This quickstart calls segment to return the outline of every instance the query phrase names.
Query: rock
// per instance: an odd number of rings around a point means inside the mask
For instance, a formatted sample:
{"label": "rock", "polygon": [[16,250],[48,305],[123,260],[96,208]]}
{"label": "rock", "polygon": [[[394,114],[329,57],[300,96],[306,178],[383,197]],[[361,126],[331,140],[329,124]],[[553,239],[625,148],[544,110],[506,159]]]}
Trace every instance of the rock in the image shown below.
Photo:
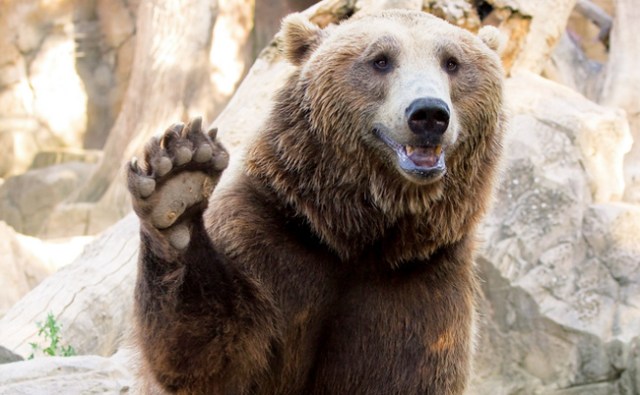
{"label": "rock", "polygon": [[612,201],[621,198],[623,156],[629,145],[628,131],[622,115],[594,104],[568,89],[536,76],[517,73],[506,83],[507,98],[512,110],[511,126],[505,145],[504,169],[496,195],[496,204],[485,220],[482,229],[484,243],[478,263],[485,299],[481,304],[480,345],[476,360],[476,372],[471,393],[483,395],[530,393],[565,395],[580,394],[611,395],[638,394],[637,363],[632,357],[640,331],[640,314],[637,301],[640,297],[640,207]]}
{"label": "rock", "polygon": [[289,13],[303,10],[318,2],[314,0],[264,0],[255,3],[254,14],[254,25],[253,34],[254,58],[265,48],[269,46],[272,41],[274,36],[280,30],[280,21]]}
{"label": "rock", "polygon": [[[211,125],[219,129],[219,136],[221,140],[230,151],[232,161],[240,158],[245,144],[257,130],[259,126],[265,121],[271,109],[272,101],[278,88],[282,86],[294,69],[291,65],[284,62],[275,49],[264,53],[254,64],[230,101],[218,118]],[[252,113],[252,117],[244,117],[240,115],[248,110]]]}
{"label": "rock", "polygon": [[4,347],[0,346],[0,364],[10,363],[13,362],[22,361],[23,359],[22,357],[12,352]]}
{"label": "rock", "polygon": [[[87,179],[93,169],[93,164],[72,162],[30,171],[18,176],[8,178],[0,188],[0,220],[5,221],[18,232],[31,235],[37,235],[42,232],[49,216],[58,204],[66,198]],[[66,225],[72,225],[67,222],[60,224],[63,230]],[[49,231],[47,235],[55,237],[54,232]]]}
{"label": "rock", "polygon": [[477,4],[466,0],[436,0],[434,1],[424,1],[421,5],[425,11],[444,19],[453,24],[476,32],[481,26],[481,22],[477,10]]}
{"label": "rock", "polygon": [[[619,284],[585,237],[583,224],[589,217],[587,213],[592,201],[590,189],[596,199],[606,200],[620,197],[622,181],[622,151],[615,145],[625,145],[627,135],[617,128],[604,134],[593,125],[606,125],[607,118],[616,114],[592,104],[576,94],[538,77],[518,75],[507,82],[507,90],[513,113],[512,128],[506,142],[506,163],[502,181],[497,191],[498,203],[485,222],[486,255],[513,284],[521,286],[531,294],[546,315],[560,323],[601,336],[605,340],[619,337],[626,340],[633,335],[633,329],[621,329],[615,307],[620,303]],[[601,241],[610,249],[610,238]],[[638,252],[629,251],[637,260]],[[636,288],[632,295],[640,296]],[[599,233],[598,237],[609,237]]]}
{"label": "rock", "polygon": [[620,353],[622,357],[621,359],[628,367],[621,375],[621,392],[624,394],[636,394],[640,393],[640,337],[636,337],[630,344],[629,348]]}
{"label": "rock", "polygon": [[0,317],[22,297],[52,273],[69,263],[78,256],[84,247],[93,238],[89,237],[75,237],[67,239],[52,240],[45,242],[35,238],[19,234],[5,223],[0,221],[0,272],[4,274],[0,278]]}
{"label": "rock", "polygon": [[0,221],[0,273],[3,273],[0,277],[0,317],[8,310],[23,296],[33,288],[51,273],[51,268],[44,264],[28,249],[22,244],[14,230],[5,223]]}
{"label": "rock", "polygon": [[[90,217],[90,211],[94,208],[93,204],[84,203],[74,204],[66,204],[63,202],[55,207],[54,209],[46,219],[38,235],[43,238],[62,237],[71,237],[75,235],[93,235],[99,233],[89,231]],[[100,230],[104,230],[118,220],[116,219]]]}
{"label": "rock", "polygon": [[421,10],[423,5],[423,0],[357,0],[355,6],[356,11],[367,10],[365,11],[371,12],[395,8]]}
{"label": "rock", "polygon": [[[550,56],[557,42],[564,31],[571,12],[577,0],[542,0],[534,3],[526,0],[494,0],[489,2],[494,8],[517,10],[519,14],[531,18],[531,23],[527,27],[526,39],[523,46],[517,55],[513,65],[514,69],[531,71],[535,73],[539,73]],[[553,12],[547,12],[552,6]]]}
{"label": "rock", "polygon": [[[595,200],[601,202],[621,199],[624,191],[624,177],[622,169],[625,154],[631,149],[632,140],[628,124],[623,112],[598,105],[586,99],[581,95],[561,85],[526,72],[514,74],[507,82],[507,96],[515,116],[515,122],[520,122],[523,116],[537,118],[536,128],[560,132],[566,135],[570,144],[578,148],[579,158],[586,171],[591,191]],[[515,124],[512,130],[520,134],[524,134]],[[534,128],[531,132],[538,132]]]}
{"label": "rock", "polygon": [[96,150],[68,149],[58,149],[56,150],[46,150],[40,151],[36,154],[30,167],[30,169],[37,169],[70,162],[78,162],[92,164],[98,163],[102,156],[102,151]]}
{"label": "rock", "polygon": [[96,11],[100,24],[100,30],[102,31],[105,44],[110,48],[117,48],[121,46],[135,34],[135,20],[130,7],[133,8],[127,1],[99,0],[96,5]]}
{"label": "rock", "polygon": [[480,340],[476,354],[474,376],[468,393],[483,395],[532,394],[575,395],[580,394],[609,395],[638,394],[632,390],[625,393],[624,388],[633,388],[638,378],[631,378],[637,370],[637,362],[628,356],[636,346],[618,341],[605,341],[592,334],[562,325],[547,317],[531,295],[521,287],[513,286],[486,258],[482,257],[477,261],[484,299],[480,302],[481,320],[479,327]]}
{"label": "rock", "polygon": [[46,357],[0,365],[0,395],[19,395],[80,394],[97,393],[120,394],[128,393],[132,383],[132,377],[130,371],[119,355],[110,358],[89,355],[70,357]]}
{"label": "rock", "polygon": [[17,239],[23,248],[28,251],[52,273],[72,262],[82,253],[86,245],[91,242],[94,238],[93,236],[78,236],[43,240],[38,238],[33,237],[20,234],[16,234]]}
{"label": "rock", "polygon": [[122,339],[130,326],[133,297],[133,287],[135,282],[138,242],[138,220],[133,214],[121,221],[87,246],[79,257],[72,263],[64,267],[47,278],[12,307],[0,321],[0,344],[20,355],[27,356],[32,351],[29,342],[39,342],[36,332],[36,322],[44,320],[50,311],[61,326],[61,336],[80,354],[112,355],[122,343]]}
{"label": "rock", "polygon": [[602,64],[588,58],[566,31],[561,37],[549,61],[545,66],[543,76],[554,81],[564,85],[592,100],[596,100],[602,83],[601,78]]}
{"label": "rock", "polygon": [[507,81],[506,88],[509,103],[514,113],[514,124],[511,129],[518,134],[517,139],[522,139],[523,130],[529,130],[531,134],[549,131],[553,134],[557,131],[566,136],[565,143],[578,148],[579,160],[586,169],[590,189],[595,200],[599,202],[621,199],[624,191],[624,177],[622,169],[625,154],[631,149],[632,140],[627,121],[622,111],[600,106],[588,100],[581,95],[563,86],[527,72],[519,72]]}
{"label": "rock", "polygon": [[74,260],[79,255],[86,244],[90,241],[93,237],[77,237],[44,241],[17,233],[5,223],[0,221],[0,272],[4,274],[0,278],[0,317],[22,297],[52,273]]}
{"label": "rock", "polygon": [[[592,204],[585,213],[582,232],[588,246],[589,258],[589,266],[598,267],[599,278],[588,278],[589,272],[581,272],[582,283],[587,285],[588,293],[576,296],[585,299],[592,299],[591,304],[595,304],[597,300],[611,299],[612,304],[603,305],[596,319],[599,324],[611,323],[607,330],[611,331],[608,335],[628,342],[634,337],[640,335],[640,306],[637,302],[640,296],[640,206],[622,203]],[[602,278],[608,278],[605,283]]]}

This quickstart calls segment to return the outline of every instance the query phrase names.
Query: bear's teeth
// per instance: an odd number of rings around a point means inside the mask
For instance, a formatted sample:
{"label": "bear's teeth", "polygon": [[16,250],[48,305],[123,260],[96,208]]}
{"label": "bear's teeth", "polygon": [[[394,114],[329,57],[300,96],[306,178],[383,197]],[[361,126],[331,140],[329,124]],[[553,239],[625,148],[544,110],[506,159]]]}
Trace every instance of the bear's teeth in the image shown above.
{"label": "bear's teeth", "polygon": [[[405,151],[408,156],[411,156],[416,150],[416,148],[412,146],[408,145],[405,146]],[[442,147],[441,145],[437,145],[433,150],[433,151],[437,157],[439,157],[442,151]],[[429,149],[421,149],[421,151],[424,151]]]}
{"label": "bear's teeth", "polygon": [[407,154],[407,155],[411,156],[415,149],[412,146],[408,145],[406,147],[405,145],[405,150]]}

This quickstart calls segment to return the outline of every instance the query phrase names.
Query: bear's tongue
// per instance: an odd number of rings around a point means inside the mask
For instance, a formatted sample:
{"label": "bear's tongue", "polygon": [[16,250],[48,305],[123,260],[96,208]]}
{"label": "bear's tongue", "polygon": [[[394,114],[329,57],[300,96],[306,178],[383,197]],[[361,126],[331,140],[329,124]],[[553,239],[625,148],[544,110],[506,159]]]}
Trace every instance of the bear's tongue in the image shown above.
{"label": "bear's tongue", "polygon": [[423,167],[434,167],[438,162],[442,149],[440,145],[433,147],[415,147],[407,145],[405,148],[406,153],[408,157],[416,166]]}

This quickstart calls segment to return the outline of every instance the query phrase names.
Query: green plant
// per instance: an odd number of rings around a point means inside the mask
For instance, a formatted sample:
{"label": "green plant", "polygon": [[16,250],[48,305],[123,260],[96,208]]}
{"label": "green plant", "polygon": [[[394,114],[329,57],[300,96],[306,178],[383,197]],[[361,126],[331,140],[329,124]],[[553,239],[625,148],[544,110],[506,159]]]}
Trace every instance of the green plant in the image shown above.
{"label": "green plant", "polygon": [[44,323],[40,322],[35,323],[38,328],[38,336],[44,337],[45,343],[48,342],[48,346],[44,348],[37,343],[29,343],[32,348],[32,352],[29,357],[29,359],[33,359],[36,353],[40,350],[44,355],[51,356],[72,356],[76,354],[74,348],[69,345],[63,346],[61,341],[62,339],[60,334],[61,326],[56,320],[53,314],[49,312]]}

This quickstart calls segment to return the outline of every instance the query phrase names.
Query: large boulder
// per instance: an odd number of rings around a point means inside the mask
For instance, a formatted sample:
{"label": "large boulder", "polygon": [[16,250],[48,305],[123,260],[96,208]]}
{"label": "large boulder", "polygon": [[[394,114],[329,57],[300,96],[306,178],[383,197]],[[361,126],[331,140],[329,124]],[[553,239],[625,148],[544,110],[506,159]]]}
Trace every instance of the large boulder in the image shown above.
{"label": "large boulder", "polygon": [[485,242],[478,262],[485,298],[481,304],[483,317],[473,394],[514,394],[519,393],[616,395],[638,393],[637,357],[640,332],[640,310],[637,305],[640,293],[640,207],[611,201],[620,199],[622,190],[622,159],[629,146],[628,129],[621,113],[598,106],[572,91],[550,81],[525,73],[518,73],[506,83],[507,98],[512,111],[511,127],[506,140],[504,170],[497,190],[495,207],[485,220],[482,231]]}
{"label": "large boulder", "polygon": [[0,272],[3,274],[0,277],[0,317],[23,296],[50,274],[51,270],[39,260],[33,253],[28,250],[21,244],[15,231],[4,222],[0,221]]}
{"label": "large boulder", "polygon": [[75,259],[80,253],[84,247],[92,238],[88,237],[78,237],[45,241],[17,233],[5,223],[0,220],[0,273],[0,317],[1,317],[20,299],[49,275]]}
{"label": "large boulder", "polygon": [[[621,206],[608,217],[592,207],[594,200],[605,201],[620,199],[623,187],[622,161],[629,144],[628,130],[616,112],[601,108],[572,91],[537,76],[518,74],[507,82],[507,94],[512,111],[511,130],[507,137],[505,167],[496,197],[497,204],[485,221],[486,257],[513,283],[527,289],[540,305],[543,312],[556,321],[581,330],[586,330],[606,340],[616,336],[626,341],[638,333],[638,329],[620,326],[616,305],[624,302],[620,298],[621,287],[632,289],[613,275],[602,253],[613,247],[612,224],[618,218],[638,217],[634,206]],[[628,254],[637,261],[640,256],[631,246],[640,242],[640,232],[627,232],[631,241],[620,245],[618,255]],[[632,278],[631,283],[640,279]]]}
{"label": "large boulder", "polygon": [[627,395],[640,393],[640,337],[636,337],[627,342],[602,338],[591,333],[560,324],[544,313],[534,298],[522,287],[514,285],[486,258],[480,258],[477,263],[484,297],[480,302],[481,317],[479,327],[479,342],[476,353],[474,375],[469,394],[482,395],[546,394],[553,395]]}
{"label": "large boulder", "polygon": [[[579,161],[577,170],[582,174],[586,174],[588,185],[594,201],[602,202],[621,199],[625,188],[623,170],[624,157],[631,148],[632,139],[627,120],[623,111],[601,106],[587,99],[580,94],[564,86],[528,72],[518,72],[507,80],[506,89],[508,103],[513,114],[508,152],[525,156],[533,153],[532,161],[537,161],[541,172],[548,173],[563,172],[567,171],[562,158],[552,160],[557,169],[550,169],[548,164],[539,161],[550,162],[552,153],[563,155],[566,151],[570,156],[565,158],[567,163],[575,159]],[[534,152],[530,142],[540,151]],[[566,145],[571,147],[567,152]]]}
{"label": "large boulder", "polygon": [[18,234],[4,222],[0,221],[0,274],[0,318],[4,315],[15,303],[58,268],[69,262],[72,255],[82,248],[83,239],[73,239],[68,243],[57,243],[53,244],[45,243],[37,239]]}
{"label": "large boulder", "polygon": [[12,307],[0,321],[0,344],[19,355],[28,356],[31,351],[30,342],[39,343],[43,340],[38,337],[36,323],[44,320],[48,313],[52,313],[61,327],[61,337],[80,354],[95,354],[109,357],[121,346],[122,341],[131,325],[131,316],[136,269],[137,251],[139,242],[137,217],[130,215],[86,247],[81,255],[72,263],[64,267],[47,278]]}
{"label": "large boulder", "polygon": [[0,364],[2,364],[16,362],[24,360],[22,357],[12,352],[4,347],[0,346]]}
{"label": "large boulder", "polygon": [[6,222],[20,233],[32,235],[40,235],[46,231],[50,237],[58,237],[69,236],[70,232],[66,232],[67,227],[73,227],[75,223],[66,219],[56,223],[57,227],[47,226],[49,218],[59,204],[63,201],[88,178],[95,165],[88,163],[70,162],[38,169],[32,170],[20,175],[8,178],[0,187],[0,220]]}

